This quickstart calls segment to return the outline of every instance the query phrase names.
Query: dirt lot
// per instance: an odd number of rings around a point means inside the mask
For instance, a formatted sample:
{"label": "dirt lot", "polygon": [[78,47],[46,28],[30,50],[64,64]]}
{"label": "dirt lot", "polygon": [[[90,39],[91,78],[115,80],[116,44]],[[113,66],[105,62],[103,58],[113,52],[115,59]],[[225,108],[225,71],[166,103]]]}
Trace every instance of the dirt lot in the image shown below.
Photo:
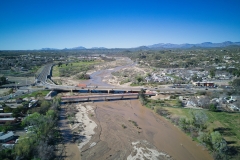
{"label": "dirt lot", "polygon": [[17,86],[23,86],[27,84],[28,85],[32,84],[33,82],[34,84],[35,78],[33,77],[18,77],[8,76],[7,79],[8,77],[8,81],[14,82],[9,84],[3,85],[7,87],[10,86],[14,86],[12,85]]}
{"label": "dirt lot", "polygon": [[76,116],[75,124],[72,125],[72,129],[75,134],[75,143],[77,143],[80,150],[82,159],[89,159],[93,160],[98,159],[164,159],[174,159],[185,160],[189,159],[194,160],[203,160],[212,159],[208,152],[199,146],[180,130],[165,119],[155,114],[154,112],[147,108],[142,106],[138,100],[124,100],[120,101],[103,102],[87,103],[83,103],[75,104],[78,110]]}
{"label": "dirt lot", "polygon": [[136,77],[140,76],[144,76],[148,73],[150,73],[151,69],[147,68],[141,68],[137,66],[129,66],[131,67],[124,68],[118,71],[113,73],[113,75],[108,75],[104,76],[103,81],[108,83],[109,84],[116,86],[130,86],[130,84],[134,81]]}
{"label": "dirt lot", "polygon": [[11,89],[5,88],[1,89],[0,90],[0,96],[2,96],[7,95],[10,90]]}

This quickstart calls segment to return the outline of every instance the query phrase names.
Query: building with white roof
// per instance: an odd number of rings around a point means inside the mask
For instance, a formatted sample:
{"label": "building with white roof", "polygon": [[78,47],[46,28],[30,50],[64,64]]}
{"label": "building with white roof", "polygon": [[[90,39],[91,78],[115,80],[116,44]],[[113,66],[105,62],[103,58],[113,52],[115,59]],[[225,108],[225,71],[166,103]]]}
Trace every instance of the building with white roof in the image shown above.
{"label": "building with white roof", "polygon": [[4,143],[9,141],[13,139],[14,137],[14,133],[11,131],[7,133],[0,136],[0,143]]}

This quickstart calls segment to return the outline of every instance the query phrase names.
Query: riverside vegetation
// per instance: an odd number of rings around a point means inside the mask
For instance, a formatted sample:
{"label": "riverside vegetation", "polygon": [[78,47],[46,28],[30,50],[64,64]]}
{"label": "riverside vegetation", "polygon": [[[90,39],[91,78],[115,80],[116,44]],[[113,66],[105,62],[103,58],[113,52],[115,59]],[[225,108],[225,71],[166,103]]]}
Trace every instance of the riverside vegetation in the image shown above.
{"label": "riverside vegetation", "polygon": [[[165,117],[180,128],[184,132],[190,136],[196,141],[202,145],[209,150],[212,154],[215,160],[223,159],[221,160],[234,159],[238,160],[240,156],[239,153],[239,146],[240,136],[239,129],[240,131],[239,120],[240,117],[238,113],[234,114],[223,112],[214,112],[210,110],[200,110],[186,109],[182,108],[180,101],[176,100],[175,97],[170,97],[173,99],[167,100],[156,100],[148,99],[144,94],[144,90],[141,90],[139,97],[140,102],[145,106],[154,110],[158,114]],[[214,125],[213,123],[217,121],[222,125]],[[225,127],[221,127],[219,126],[227,126]],[[236,145],[230,145],[234,143]],[[225,139],[227,137],[228,141]]]}
{"label": "riverside vegetation", "polygon": [[17,143],[13,149],[2,149],[0,153],[0,159],[25,159],[44,160],[53,159],[55,156],[55,150],[60,140],[60,135],[58,131],[57,123],[58,119],[58,110],[60,105],[60,101],[61,101],[60,97],[56,97],[50,102],[43,100],[40,101],[40,107],[35,108],[29,111],[31,114],[24,119],[21,123],[22,127],[28,127],[28,132],[22,136],[19,137]]}

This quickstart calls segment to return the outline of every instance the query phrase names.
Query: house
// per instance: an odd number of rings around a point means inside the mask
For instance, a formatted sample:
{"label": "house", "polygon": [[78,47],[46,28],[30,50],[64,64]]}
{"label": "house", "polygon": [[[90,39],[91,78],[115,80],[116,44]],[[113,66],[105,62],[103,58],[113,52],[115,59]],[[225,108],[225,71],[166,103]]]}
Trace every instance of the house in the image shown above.
{"label": "house", "polygon": [[0,113],[0,118],[8,118],[12,117],[12,113]]}
{"label": "house", "polygon": [[147,77],[144,79],[148,82],[147,83],[151,81],[151,78],[149,77]]}
{"label": "house", "polygon": [[225,99],[227,103],[231,103],[237,101],[236,97],[234,96],[229,96],[231,97],[227,97],[223,98]]}
{"label": "house", "polygon": [[240,109],[234,105],[232,104],[228,107],[233,111],[240,111]]}
{"label": "house", "polygon": [[0,118],[0,124],[4,124],[8,122],[13,123],[17,122],[16,121],[16,118]]}
{"label": "house", "polygon": [[4,135],[4,132],[0,132],[0,136]]}
{"label": "house", "polygon": [[16,98],[16,103],[20,104],[21,102],[22,104],[23,100],[22,98],[18,98],[17,100]]}
{"label": "house", "polygon": [[212,82],[194,82],[192,83],[196,86],[212,87],[213,87],[216,85]]}
{"label": "house", "polygon": [[32,107],[36,107],[38,103],[38,100],[30,100],[30,102],[28,106],[30,109]]}
{"label": "house", "polygon": [[0,136],[0,143],[4,143],[9,141],[13,139],[14,137],[14,133],[11,131],[5,134]]}
{"label": "house", "polygon": [[13,148],[15,144],[2,144],[2,147],[6,149],[13,149]]}
{"label": "house", "polygon": [[187,100],[186,106],[189,107],[197,107],[197,106],[196,102],[189,100],[188,102]]}
{"label": "house", "polygon": [[87,85],[85,84],[79,84],[75,87],[81,87],[82,89],[87,87]]}

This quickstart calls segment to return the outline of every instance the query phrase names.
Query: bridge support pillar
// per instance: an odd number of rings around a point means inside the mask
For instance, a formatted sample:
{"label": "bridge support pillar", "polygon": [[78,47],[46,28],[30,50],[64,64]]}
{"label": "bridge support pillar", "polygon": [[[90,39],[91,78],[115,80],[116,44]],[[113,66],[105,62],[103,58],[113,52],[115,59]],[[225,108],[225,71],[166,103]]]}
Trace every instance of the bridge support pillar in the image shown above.
{"label": "bridge support pillar", "polygon": [[108,95],[110,92],[110,90],[108,90]]}
{"label": "bridge support pillar", "polygon": [[123,99],[123,96],[121,96],[121,99]]}

